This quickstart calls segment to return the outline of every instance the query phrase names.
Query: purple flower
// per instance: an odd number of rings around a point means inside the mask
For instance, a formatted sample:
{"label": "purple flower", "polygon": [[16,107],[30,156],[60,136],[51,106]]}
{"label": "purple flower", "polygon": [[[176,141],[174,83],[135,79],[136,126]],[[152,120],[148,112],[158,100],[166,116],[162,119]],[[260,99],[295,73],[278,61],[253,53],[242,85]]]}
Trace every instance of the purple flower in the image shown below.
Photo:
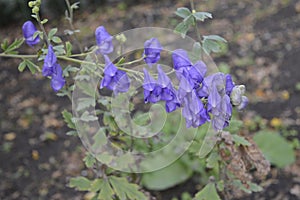
{"label": "purple flower", "polygon": [[34,38],[34,34],[37,30],[33,23],[30,21],[26,21],[23,25],[22,27],[23,35],[27,44],[32,47],[33,46],[39,43],[40,41],[40,39],[38,35]]}
{"label": "purple flower", "polygon": [[54,73],[52,74],[51,85],[52,89],[56,92],[60,90],[65,84],[65,79],[63,77],[63,72],[61,66],[59,64],[55,64],[54,69]]}
{"label": "purple flower", "polygon": [[113,50],[113,46],[112,41],[113,37],[107,32],[104,26],[99,26],[96,30],[95,32],[96,42],[98,46],[98,51],[96,52],[103,54],[108,54],[112,52]]}
{"label": "purple flower", "polygon": [[199,87],[202,82],[207,70],[207,68],[204,62],[200,61],[199,61],[193,65],[189,59],[186,51],[181,49],[178,49],[173,52],[172,56],[173,60],[174,68],[176,70],[176,74],[179,80],[183,78],[185,78],[189,83],[192,87],[194,89],[200,88]]}
{"label": "purple flower", "polygon": [[166,102],[165,107],[166,105],[166,111],[169,112],[176,110],[176,108],[180,106],[180,103],[177,97],[177,93],[175,89],[173,87],[171,81],[161,68],[159,64],[157,67],[158,73],[158,77],[157,81],[153,79],[149,73],[145,68],[144,71],[144,81],[143,85],[144,91],[144,99],[145,103],[151,102],[152,103],[156,103],[161,100]]}
{"label": "purple flower", "polygon": [[150,66],[155,63],[157,63],[160,58],[160,54],[162,50],[162,47],[160,43],[157,38],[152,38],[148,40],[144,43],[144,57],[145,55],[144,61]]}
{"label": "purple flower", "polygon": [[230,74],[227,74],[226,77],[226,94],[230,96],[231,92],[235,85],[233,81],[232,82],[232,78]]}
{"label": "purple flower", "polygon": [[48,46],[48,51],[46,57],[45,55],[44,63],[42,71],[43,76],[50,76],[54,73],[57,60],[57,58],[53,50],[52,44]]}
{"label": "purple flower", "polygon": [[174,51],[173,51],[172,55],[173,65],[175,70],[179,70],[180,68],[184,68],[191,67],[192,65],[191,61],[189,59],[188,55],[186,51],[182,49],[178,49]]}
{"label": "purple flower", "polygon": [[144,91],[144,99],[145,103],[149,103],[148,102],[152,103],[156,103],[161,100],[161,95],[162,89],[153,78],[145,68],[144,71],[144,81],[143,85]]}
{"label": "purple flower", "polygon": [[191,91],[191,92],[187,94],[183,100],[183,107],[182,114],[186,120],[186,126],[187,128],[191,127],[191,126],[195,128],[200,126],[208,121],[209,121],[210,118],[202,102],[197,96],[194,90]]}
{"label": "purple flower", "polygon": [[57,58],[53,50],[53,49],[52,45],[49,45],[47,55],[45,56],[44,63],[42,71],[42,75],[45,76],[51,76],[51,85],[52,89],[56,92],[60,90],[65,84],[65,80],[63,77],[63,72],[61,67],[57,62]]}
{"label": "purple flower", "polygon": [[173,87],[170,79],[169,78],[161,68],[159,64],[157,67],[158,73],[158,78],[157,83],[159,87],[160,89],[161,87],[161,100],[167,101],[166,102],[166,111],[169,112],[176,110],[176,108],[180,106],[180,103],[178,99],[176,90]]}
{"label": "purple flower", "polygon": [[223,129],[224,128],[229,125],[229,121],[231,117],[232,113],[232,106],[230,101],[230,97],[227,94],[228,90],[225,90],[229,88],[227,83],[228,81],[228,76],[226,76],[222,73],[217,73],[206,77],[205,77],[203,82],[202,87],[198,92],[198,95],[200,98],[207,97],[207,108],[208,112],[212,113],[213,116],[212,121],[212,125],[214,129],[218,131]]}
{"label": "purple flower", "polygon": [[104,76],[101,82],[100,87],[101,88],[106,87],[114,92],[115,96],[116,95],[121,92],[127,92],[130,86],[130,80],[125,72],[117,69],[117,68],[110,60],[105,54],[104,56],[105,60],[105,64],[106,66],[104,70]]}

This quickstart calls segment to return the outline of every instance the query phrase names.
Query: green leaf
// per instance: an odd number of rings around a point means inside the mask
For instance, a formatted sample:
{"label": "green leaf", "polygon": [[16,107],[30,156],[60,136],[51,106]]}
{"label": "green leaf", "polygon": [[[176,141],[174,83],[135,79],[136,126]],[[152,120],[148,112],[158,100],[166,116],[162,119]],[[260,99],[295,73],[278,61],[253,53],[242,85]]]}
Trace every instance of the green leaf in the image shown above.
{"label": "green leaf", "polygon": [[251,182],[247,182],[249,186],[249,189],[254,192],[260,192],[264,189],[263,188],[255,183]]}
{"label": "green leaf", "polygon": [[189,178],[190,178],[192,174],[192,170],[185,165],[181,160],[177,160],[177,161],[166,167],[156,171],[148,173],[143,174],[142,179],[142,184],[147,188],[151,190],[163,190],[174,186],[185,181]]}
{"label": "green leaf", "polygon": [[148,199],[143,193],[138,190],[139,188],[139,186],[135,184],[129,183],[126,178],[122,177],[118,177],[113,176],[109,177],[109,181],[116,195],[122,200],[128,199],[129,200],[146,200]]}
{"label": "green leaf", "polygon": [[221,199],[218,194],[216,190],[215,185],[214,183],[210,183],[208,184],[200,191],[196,194],[193,200],[221,200]]}
{"label": "green leaf", "polygon": [[175,29],[174,32],[177,33],[182,34],[180,35],[184,38],[186,34],[189,29],[189,26],[184,22],[182,22],[178,24]]}
{"label": "green leaf", "polygon": [[204,53],[210,54],[212,52],[217,53],[221,51],[221,49],[222,43],[226,43],[227,41],[223,38],[219,36],[215,35],[210,35],[208,36],[203,36],[202,44],[203,50],[206,52]]}
{"label": "green leaf", "polygon": [[195,20],[202,21],[203,21],[208,18],[212,18],[212,14],[207,12],[195,12],[197,13],[193,13],[193,16],[197,19]]}
{"label": "green leaf", "polygon": [[174,13],[180,17],[185,18],[191,15],[192,14],[190,10],[188,8],[184,7],[177,8],[177,11]]}
{"label": "green leaf", "polygon": [[66,49],[66,55],[69,56],[72,54],[72,48],[73,48],[71,43],[68,41],[65,43]]}
{"label": "green leaf", "polygon": [[233,135],[233,140],[235,143],[236,144],[239,146],[241,145],[246,146],[250,146],[251,144],[251,143],[247,141],[244,137],[237,135]]}
{"label": "green leaf", "polygon": [[98,198],[100,200],[112,200],[114,199],[113,196],[115,193],[108,181],[109,180],[104,180],[102,184],[101,189],[99,193]]}
{"label": "green leaf", "polygon": [[67,124],[68,127],[72,129],[76,129],[76,127],[73,121],[72,122],[72,117],[73,117],[71,113],[66,110],[65,109],[62,113],[64,120]]}
{"label": "green leaf", "polygon": [[[23,38],[19,39],[15,39],[13,43],[7,47],[4,51],[6,53],[10,53],[17,49],[23,44],[24,40]],[[5,48],[5,45],[4,46]]]}
{"label": "green leaf", "polygon": [[71,178],[69,183],[69,187],[74,188],[75,188],[80,191],[89,191],[91,186],[91,181],[84,177],[80,176],[79,177]]}
{"label": "green leaf", "polygon": [[60,39],[58,36],[53,36],[51,40],[55,43],[60,44],[58,43],[62,43],[61,37]]}
{"label": "green leaf", "polygon": [[81,120],[85,122],[98,120],[98,118],[96,116],[92,115],[90,115],[88,111],[86,111],[81,115],[80,120]]}
{"label": "green leaf", "polygon": [[54,28],[50,30],[48,34],[48,38],[51,40],[53,36],[57,33],[58,29],[56,28]]}
{"label": "green leaf", "polygon": [[295,152],[294,152],[292,147],[288,141],[283,137],[277,133],[276,132],[268,131],[260,131],[254,136],[254,140],[265,156],[271,163],[281,168],[291,164],[295,162]]}
{"label": "green leaf", "polygon": [[96,162],[96,160],[92,154],[88,153],[87,152],[83,160],[85,163],[86,167],[91,168]]}
{"label": "green leaf", "polygon": [[232,134],[237,134],[240,129],[241,129],[243,125],[243,121],[234,119],[232,119],[229,124],[230,125],[223,130],[230,132]]}
{"label": "green leaf", "polygon": [[26,59],[25,61],[27,66],[33,75],[34,74],[35,74],[37,67],[34,63],[29,60]]}
{"label": "green leaf", "polygon": [[48,19],[43,19],[41,22],[41,24],[46,24],[48,21]]}
{"label": "green leaf", "polygon": [[4,39],[4,40],[1,44],[1,48],[4,52],[8,47],[8,39]]}
{"label": "green leaf", "polygon": [[57,46],[53,46],[53,48],[55,51],[57,55],[61,55],[66,54],[64,47],[64,45],[55,45]]}
{"label": "green leaf", "polygon": [[76,110],[79,111],[83,109],[85,109],[92,106],[93,107],[95,107],[95,99],[90,97],[90,98],[88,97],[86,98],[81,98],[78,100],[78,104]]}
{"label": "green leaf", "polygon": [[208,157],[206,160],[206,167],[209,168],[213,169],[214,168],[218,166],[219,156],[220,155],[216,152],[212,152]]}
{"label": "green leaf", "polygon": [[20,72],[23,72],[26,67],[26,61],[24,60],[19,64],[18,69]]}
{"label": "green leaf", "polygon": [[227,43],[226,39],[224,39],[224,38],[217,35],[209,35],[207,36],[203,36],[204,39],[217,41],[220,42]]}

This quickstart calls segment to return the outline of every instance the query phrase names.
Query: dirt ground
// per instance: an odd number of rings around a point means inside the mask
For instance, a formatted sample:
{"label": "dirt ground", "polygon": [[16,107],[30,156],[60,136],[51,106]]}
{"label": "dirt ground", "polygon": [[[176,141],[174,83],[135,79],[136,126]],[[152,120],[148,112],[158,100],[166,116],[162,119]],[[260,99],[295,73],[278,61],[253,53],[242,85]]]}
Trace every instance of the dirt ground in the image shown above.
{"label": "dirt ground", "polygon": [[[57,97],[50,87],[49,80],[45,80],[41,75],[32,75],[27,71],[23,73],[17,72],[18,60],[0,58],[0,125],[1,129],[0,142],[0,199],[6,200],[21,199],[39,200],[83,199],[85,194],[66,187],[69,177],[88,173],[81,160],[84,154],[83,148],[79,139],[65,134],[68,129],[64,124],[60,113],[65,109],[71,109],[70,100],[63,98]],[[297,131],[300,140],[300,90],[296,86],[300,81],[300,2],[296,0],[272,0],[268,1],[236,0],[209,1],[196,1],[198,10],[209,11],[213,13],[214,19],[199,27],[203,34],[219,34],[229,41],[227,54],[213,56],[217,64],[227,63],[238,82],[246,85],[250,102],[248,109],[243,115],[246,120],[250,116],[260,115],[271,128],[271,120],[278,117],[285,126]],[[89,37],[79,37],[81,41],[88,46],[94,43],[93,33],[96,27],[104,24],[111,33],[116,33],[133,28],[147,26],[155,26],[169,28],[174,28],[176,23],[174,12],[177,7],[188,6],[188,1],[176,1],[166,0],[128,6],[119,2],[107,4],[90,10],[79,10],[75,16],[78,20],[75,25],[83,30],[81,34]],[[298,158],[295,164],[280,170],[274,168],[264,184],[266,189],[262,192],[241,199],[246,200],[293,200],[300,199],[300,153],[298,150]],[[195,186],[192,180],[185,184],[160,193],[152,193],[164,200],[168,200],[177,195],[184,189],[195,193]],[[21,36],[21,23],[0,28],[0,38]],[[59,24],[62,31],[68,24],[62,20],[55,19],[54,23]],[[22,50],[28,52],[25,46]],[[195,38],[191,31],[190,36]]]}

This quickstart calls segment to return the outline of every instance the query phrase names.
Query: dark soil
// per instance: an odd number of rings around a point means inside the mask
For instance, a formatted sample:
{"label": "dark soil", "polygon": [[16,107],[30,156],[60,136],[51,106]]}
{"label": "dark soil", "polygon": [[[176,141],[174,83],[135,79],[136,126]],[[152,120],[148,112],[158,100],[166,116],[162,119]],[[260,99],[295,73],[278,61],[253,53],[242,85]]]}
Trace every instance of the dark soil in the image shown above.
{"label": "dark soil", "polygon": [[[44,199],[83,199],[85,194],[66,187],[69,178],[86,173],[82,160],[84,150],[79,139],[65,134],[69,130],[62,121],[61,111],[71,108],[70,101],[56,96],[50,87],[49,81],[39,75],[31,75],[29,71],[20,74],[17,69],[18,64],[17,60],[1,59],[0,84],[0,125],[1,129],[0,150],[0,199],[6,200],[21,199],[39,200]],[[214,55],[217,64],[224,62],[228,64],[237,81],[247,86],[250,104],[245,114],[245,118],[249,112],[261,116],[269,122],[275,117],[281,119],[283,123],[291,129],[297,130],[299,139],[300,124],[299,120],[300,110],[300,91],[296,89],[296,84],[300,82],[300,30],[300,3],[295,0],[246,1],[230,0],[222,1],[210,0],[201,4],[197,3],[198,10],[208,10],[214,14],[215,19],[201,27],[200,31],[206,34],[218,34],[226,38],[229,42],[228,52],[224,55]],[[91,14],[88,10],[76,15],[79,20],[75,25],[84,29],[83,34],[90,35],[89,39],[79,38],[87,45],[94,43],[93,32],[96,27],[103,24],[113,33],[136,27],[155,26],[174,28],[174,10],[179,7],[189,4],[182,1],[175,1],[165,0],[136,5],[131,3],[122,7],[119,2],[107,4],[98,8],[92,8],[96,11]],[[264,191],[240,199],[285,200],[300,199],[300,191],[295,190],[300,187],[300,154],[298,150],[298,159],[295,164],[280,170],[273,168]],[[196,185],[192,180],[181,185],[159,193],[153,192],[159,199],[168,200],[184,191],[195,192]],[[0,30],[0,38],[21,36],[21,23]],[[60,25],[65,28],[66,23],[62,21]]]}

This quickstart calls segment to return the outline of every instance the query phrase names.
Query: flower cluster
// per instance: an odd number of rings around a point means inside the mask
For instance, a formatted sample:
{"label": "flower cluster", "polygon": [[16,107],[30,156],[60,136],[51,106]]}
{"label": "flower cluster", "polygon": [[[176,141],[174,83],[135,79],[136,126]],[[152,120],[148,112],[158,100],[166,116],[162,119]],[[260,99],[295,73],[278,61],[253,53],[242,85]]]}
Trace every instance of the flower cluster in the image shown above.
{"label": "flower cluster", "polygon": [[[245,93],[245,86],[241,85],[235,85],[230,75],[219,72],[211,75],[206,75],[207,71],[207,68],[204,62],[199,61],[194,64],[191,62],[186,51],[182,49],[176,49],[172,54],[173,65],[179,84],[178,90],[175,90],[170,80],[158,64],[158,79],[157,81],[152,78],[146,69],[144,69],[144,82],[143,86],[144,90],[144,97],[145,103],[155,103],[161,100],[166,102],[166,111],[169,112],[175,111],[177,107],[182,107],[182,114],[186,121],[186,127],[198,127],[207,122],[211,121],[213,128],[218,131],[228,126],[232,113],[232,107],[236,106],[238,110],[244,109],[248,102],[247,97],[242,95]],[[145,46],[149,47],[149,41],[156,41],[155,38],[147,41]],[[159,52],[155,56],[159,58]],[[151,63],[152,64],[158,61],[158,59]],[[163,49],[160,45],[158,49]]]}
{"label": "flower cluster", "polygon": [[[57,62],[57,58],[53,50],[52,44],[48,46],[48,51],[44,59],[44,63],[42,71],[43,76],[47,76],[51,77],[51,85],[52,89],[56,92],[63,88],[65,84],[65,80],[63,76],[63,72],[61,67]],[[23,35],[27,44],[32,47],[40,42],[40,39],[38,35],[34,37],[34,35],[37,31],[36,27],[34,25],[31,21],[27,21],[22,25]]]}

